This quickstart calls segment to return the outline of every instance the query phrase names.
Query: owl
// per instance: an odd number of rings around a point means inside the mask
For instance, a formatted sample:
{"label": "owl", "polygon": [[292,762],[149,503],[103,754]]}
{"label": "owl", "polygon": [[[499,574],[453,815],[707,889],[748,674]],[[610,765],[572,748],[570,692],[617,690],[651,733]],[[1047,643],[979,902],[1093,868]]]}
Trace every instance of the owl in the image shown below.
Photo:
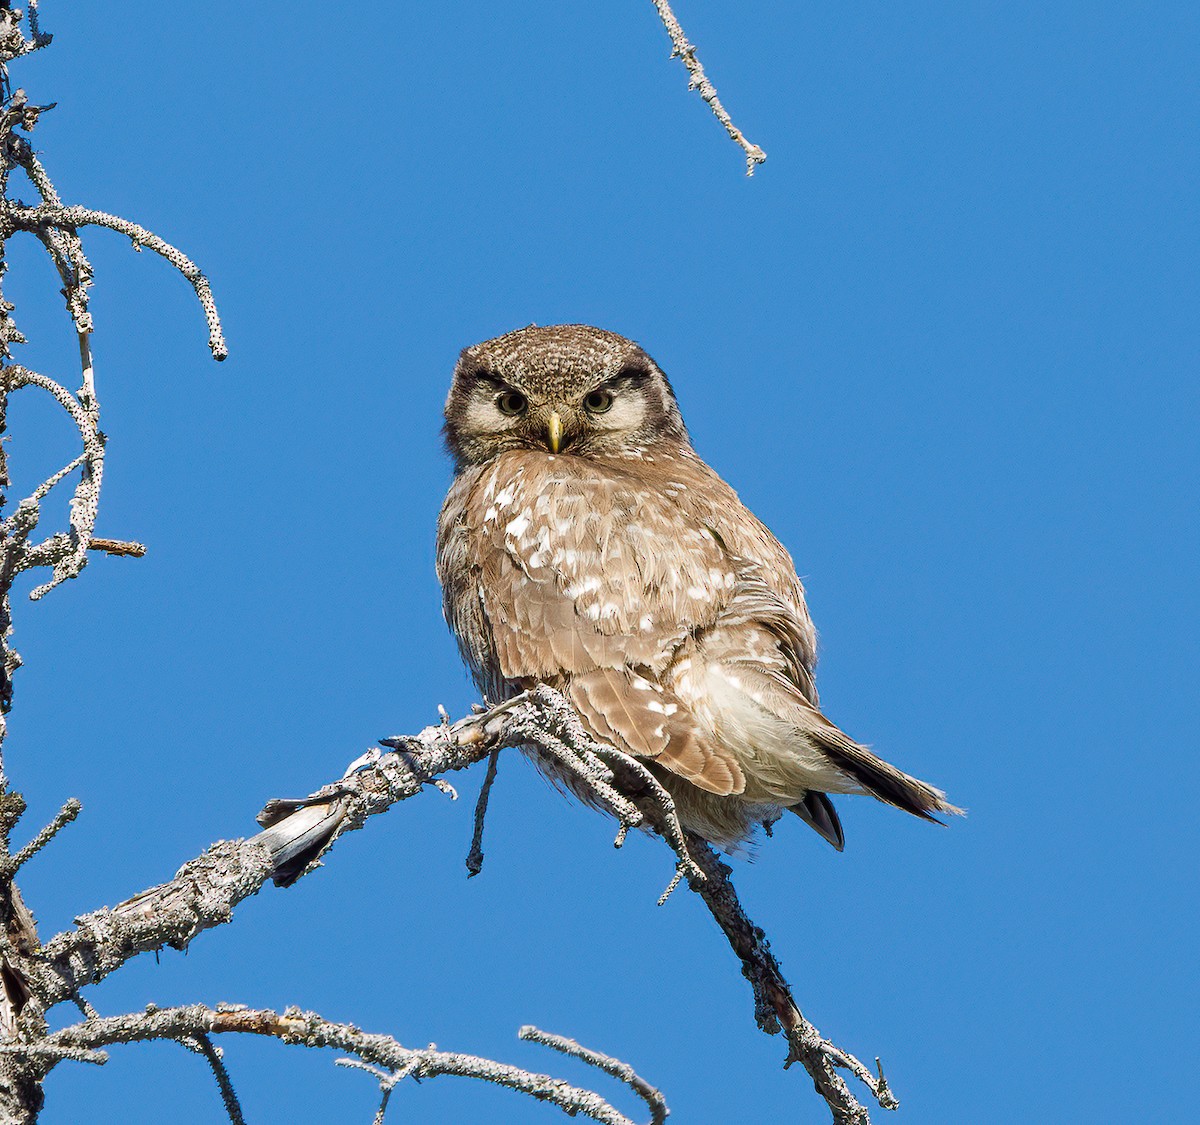
{"label": "owl", "polygon": [[816,635],[790,554],[692,448],[673,390],[664,373],[641,347],[620,335],[581,324],[525,328],[463,350],[445,406],[444,434],[456,474],[439,517],[436,558],[447,620],[480,690],[494,702],[544,683],[566,696],[589,735],[643,761],[671,794],[683,826],[721,847],[735,848],[788,809],[841,851],[845,835],[829,794],[867,794],[921,818],[958,811],[939,790],[902,772],[847,736],[820,712],[814,678]]}

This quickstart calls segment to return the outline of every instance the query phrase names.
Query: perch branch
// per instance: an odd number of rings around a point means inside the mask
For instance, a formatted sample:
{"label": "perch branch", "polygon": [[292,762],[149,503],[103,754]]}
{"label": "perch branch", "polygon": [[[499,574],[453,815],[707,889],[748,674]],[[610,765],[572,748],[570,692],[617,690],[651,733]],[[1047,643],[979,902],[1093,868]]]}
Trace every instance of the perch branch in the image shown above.
{"label": "perch branch", "polygon": [[150,889],[121,904],[78,918],[76,928],[60,934],[20,964],[39,1003],[47,1008],[72,997],[140,953],[168,946],[184,949],[200,932],[230,920],[234,907],[270,880],[285,886],[311,871],[342,833],[362,827],[367,819],[418,793],[445,774],[471,765],[506,747],[532,747],[561,761],[574,754],[576,776],[593,778],[598,802],[615,792],[622,829],[644,824],[664,838],[676,853],[677,872],[704,901],[740,961],[754,995],[756,1020],[766,1034],[784,1033],[789,1043],[788,1062],[800,1061],[838,1122],[866,1125],[870,1118],[837,1071],[848,1070],[865,1083],[880,1107],[894,1108],[897,1103],[887,1086],[854,1057],[826,1039],[802,1015],[762,930],[748,918],[729,879],[730,870],[702,840],[681,830],[670,799],[643,763],[589,741],[570,706],[557,692],[541,687],[452,724],[437,723],[414,735],[385,739],[392,752],[373,751],[354,762],[344,777],[302,800],[272,800],[258,817],[265,830],[249,840],[218,843],[184,866],[173,881]]}
{"label": "perch branch", "polygon": [[[76,927],[52,938],[22,969],[30,975],[39,1001],[48,1009],[108,975],[133,956],[167,946],[183,949],[201,932],[230,920],[234,907],[270,880],[285,887],[313,869],[341,834],[361,828],[367,819],[419,793],[446,773],[462,769],[507,746],[557,744],[560,755],[578,722],[568,703],[557,693],[541,687],[450,725],[433,724],[417,734],[384,740],[398,749],[363,756],[343,778],[300,800],[272,800],[258,816],[264,830],[248,840],[220,841],[182,867],[172,881],[147,890],[110,909],[106,908],[78,917]],[[688,856],[673,808],[663,818],[683,850],[678,862],[695,878],[704,878]],[[617,814],[642,816],[627,800]],[[581,757],[589,748],[580,742]]]}
{"label": "perch branch", "polygon": [[709,106],[713,114],[725,129],[730,137],[745,153],[747,164],[747,176],[752,176],[757,165],[763,163],[767,158],[765,151],[747,139],[734,123],[720,100],[716,89],[706,74],[697,54],[695,46],[691,44],[667,0],[653,0],[657,12],[672,42],[672,56],[682,60],[689,73],[689,89],[697,90]]}

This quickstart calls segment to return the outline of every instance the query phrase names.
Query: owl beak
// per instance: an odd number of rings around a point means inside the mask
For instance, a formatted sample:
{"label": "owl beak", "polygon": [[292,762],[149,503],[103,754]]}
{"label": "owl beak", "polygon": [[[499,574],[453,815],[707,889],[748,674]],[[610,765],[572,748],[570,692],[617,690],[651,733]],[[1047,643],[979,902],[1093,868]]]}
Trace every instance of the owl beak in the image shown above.
{"label": "owl beak", "polygon": [[561,417],[557,412],[550,412],[547,422],[547,435],[550,452],[557,454],[561,448],[563,429]]}

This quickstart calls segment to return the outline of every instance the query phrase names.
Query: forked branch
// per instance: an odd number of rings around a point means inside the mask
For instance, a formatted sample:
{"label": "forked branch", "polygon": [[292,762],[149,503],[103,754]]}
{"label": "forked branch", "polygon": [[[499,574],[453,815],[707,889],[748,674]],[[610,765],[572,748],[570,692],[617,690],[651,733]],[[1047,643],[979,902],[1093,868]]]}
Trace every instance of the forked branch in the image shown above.
{"label": "forked branch", "polygon": [[[553,1105],[569,1116],[582,1116],[605,1125],[635,1125],[599,1094],[544,1074],[468,1054],[440,1051],[435,1048],[409,1049],[390,1036],[364,1032],[353,1025],[331,1021],[315,1013],[290,1008],[282,1013],[225,1005],[214,1007],[196,1006],[157,1008],[115,1017],[91,1019],[49,1035],[29,1050],[40,1060],[46,1072],[64,1058],[103,1063],[107,1056],[99,1049],[116,1044],[157,1040],[202,1041],[211,1035],[236,1033],[273,1037],[289,1045],[336,1049],[363,1061],[388,1087],[408,1077],[418,1081],[447,1075],[485,1081]],[[625,1064],[533,1028],[522,1028],[521,1037],[569,1054],[623,1081],[650,1109],[650,1125],[662,1125],[667,1111],[660,1093]]]}

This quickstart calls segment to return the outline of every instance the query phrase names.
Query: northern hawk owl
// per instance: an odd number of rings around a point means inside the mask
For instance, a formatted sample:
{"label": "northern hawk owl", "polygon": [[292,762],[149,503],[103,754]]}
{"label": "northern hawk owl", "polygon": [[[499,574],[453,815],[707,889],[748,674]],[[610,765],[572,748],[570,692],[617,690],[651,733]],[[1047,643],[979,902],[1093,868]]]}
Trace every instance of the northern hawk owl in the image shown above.
{"label": "northern hawk owl", "polygon": [[790,809],[840,851],[845,837],[829,794],[866,793],[922,818],[956,810],[941,791],[900,771],[851,739],[821,713],[814,681],[815,633],[791,556],[692,448],[673,390],[663,372],[637,343],[584,324],[526,328],[463,350],[445,408],[445,436],[456,474],[438,521],[437,562],[447,619],[479,688],[494,702],[541,683],[557,689],[571,702],[589,735],[645,762],[672,794],[683,826],[726,848],[745,840],[758,824]]}

